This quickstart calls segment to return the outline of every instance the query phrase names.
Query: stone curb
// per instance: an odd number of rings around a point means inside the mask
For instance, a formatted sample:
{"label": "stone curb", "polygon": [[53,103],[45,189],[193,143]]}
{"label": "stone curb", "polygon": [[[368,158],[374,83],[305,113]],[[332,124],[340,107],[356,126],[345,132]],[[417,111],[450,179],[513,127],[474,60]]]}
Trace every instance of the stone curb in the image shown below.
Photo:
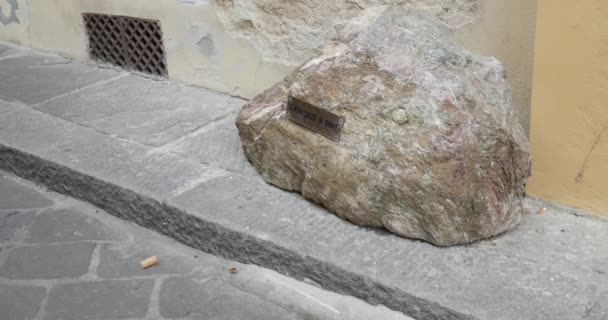
{"label": "stone curb", "polygon": [[[376,282],[365,276],[345,270],[330,263],[299,254],[275,243],[232,230],[228,227],[198,218],[166,203],[86,174],[22,151],[0,144],[0,169],[13,173],[23,178],[37,182],[54,191],[91,203],[116,216],[169,236],[187,245],[206,252],[243,263],[252,264],[273,269],[281,273],[297,279],[308,279],[320,284],[323,288],[362,299],[371,304],[382,304],[392,309],[400,311],[417,319],[470,320],[475,318],[444,307],[436,303],[412,295],[400,289]],[[177,230],[171,221],[181,221]]]}

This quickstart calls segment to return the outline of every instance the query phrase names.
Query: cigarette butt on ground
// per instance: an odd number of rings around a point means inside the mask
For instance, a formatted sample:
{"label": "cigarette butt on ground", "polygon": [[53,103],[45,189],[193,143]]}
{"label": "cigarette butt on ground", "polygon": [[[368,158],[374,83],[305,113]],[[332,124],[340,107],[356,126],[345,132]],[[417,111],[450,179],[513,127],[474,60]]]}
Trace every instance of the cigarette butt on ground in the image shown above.
{"label": "cigarette butt on ground", "polygon": [[537,213],[540,214],[544,214],[546,210],[546,208],[542,207],[544,208],[539,209]]}
{"label": "cigarette butt on ground", "polygon": [[140,261],[140,267],[143,269],[145,269],[155,265],[158,263],[158,259],[157,256],[152,256]]}
{"label": "cigarette butt on ground", "polygon": [[236,274],[238,272],[237,269],[238,268],[233,268],[235,267],[228,269],[229,272],[233,274]]}

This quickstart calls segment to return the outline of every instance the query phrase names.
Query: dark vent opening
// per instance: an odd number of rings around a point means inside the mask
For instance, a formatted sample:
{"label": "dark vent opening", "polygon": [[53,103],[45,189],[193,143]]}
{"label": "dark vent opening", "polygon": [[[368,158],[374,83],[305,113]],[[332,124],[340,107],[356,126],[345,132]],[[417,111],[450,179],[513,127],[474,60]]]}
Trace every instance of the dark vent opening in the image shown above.
{"label": "dark vent opening", "polygon": [[162,38],[162,31],[159,21],[122,16],[88,13],[84,13],[83,18],[88,39],[89,54],[92,59],[116,65],[120,67],[164,77],[168,74],[166,66],[166,56]]}

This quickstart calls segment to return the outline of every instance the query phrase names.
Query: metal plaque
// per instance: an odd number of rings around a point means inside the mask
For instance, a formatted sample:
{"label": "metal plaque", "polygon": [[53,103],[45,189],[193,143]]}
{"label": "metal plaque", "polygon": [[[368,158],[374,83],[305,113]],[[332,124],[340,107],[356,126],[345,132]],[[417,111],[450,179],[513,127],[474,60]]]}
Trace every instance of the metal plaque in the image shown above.
{"label": "metal plaque", "polygon": [[344,125],[344,118],[321,108],[315,106],[309,103],[289,95],[287,106],[287,117],[291,120],[309,129],[334,141],[339,142],[342,129]]}

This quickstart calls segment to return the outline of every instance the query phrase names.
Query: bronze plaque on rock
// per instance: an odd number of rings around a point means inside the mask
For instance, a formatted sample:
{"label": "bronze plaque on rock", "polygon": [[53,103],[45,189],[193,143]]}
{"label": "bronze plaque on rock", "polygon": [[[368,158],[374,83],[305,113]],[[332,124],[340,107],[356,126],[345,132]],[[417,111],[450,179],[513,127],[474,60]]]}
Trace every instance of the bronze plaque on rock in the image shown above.
{"label": "bronze plaque on rock", "polygon": [[289,119],[309,129],[334,141],[339,142],[342,129],[344,125],[344,118],[326,110],[294,97],[289,96],[287,106],[287,115]]}

